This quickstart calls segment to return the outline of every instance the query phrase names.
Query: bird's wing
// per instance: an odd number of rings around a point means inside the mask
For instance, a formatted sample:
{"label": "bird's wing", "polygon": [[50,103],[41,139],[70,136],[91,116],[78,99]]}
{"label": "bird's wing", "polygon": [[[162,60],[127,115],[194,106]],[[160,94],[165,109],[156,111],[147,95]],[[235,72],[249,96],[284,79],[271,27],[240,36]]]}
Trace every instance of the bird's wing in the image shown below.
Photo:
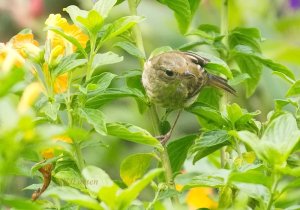
{"label": "bird's wing", "polygon": [[184,54],[190,58],[192,62],[201,66],[201,67],[205,67],[203,66],[206,65],[210,60],[207,58],[201,56],[195,53],[191,52],[183,52]]}

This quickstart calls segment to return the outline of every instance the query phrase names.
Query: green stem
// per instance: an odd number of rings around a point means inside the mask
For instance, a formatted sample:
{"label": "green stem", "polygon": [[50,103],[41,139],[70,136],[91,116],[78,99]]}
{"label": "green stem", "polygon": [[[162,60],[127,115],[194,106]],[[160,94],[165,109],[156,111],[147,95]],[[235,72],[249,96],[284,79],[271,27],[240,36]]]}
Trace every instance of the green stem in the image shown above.
{"label": "green stem", "polygon": [[[138,25],[135,25],[132,30],[135,41],[138,48],[145,56],[145,51],[143,41],[142,34],[140,29]],[[131,15],[137,15],[137,0],[128,0],[128,1],[129,8]],[[143,58],[139,58],[140,63],[143,68],[144,64],[145,60]]]}
{"label": "green stem", "polygon": [[223,39],[223,43],[226,47],[228,43],[227,44],[228,38],[228,6],[229,0],[222,0],[221,13],[221,35],[225,36],[224,37]]}
{"label": "green stem", "polygon": [[[227,41],[228,31],[228,4],[229,0],[222,0],[221,11],[221,30],[221,35],[225,36],[224,37],[223,39],[223,43],[226,47],[228,45]],[[220,109],[221,113],[225,111],[226,109],[227,100],[225,96],[223,95],[220,100]],[[221,150],[221,157],[220,155],[221,163],[221,167],[224,168],[226,164],[226,158],[225,150],[223,147]],[[222,59],[226,59],[224,55],[223,54]]]}
{"label": "green stem", "polygon": [[[162,164],[162,166],[165,170],[165,176],[168,187],[175,190],[175,185],[173,179],[173,174],[170,162],[169,157],[166,146],[162,146],[164,147],[163,151],[160,151],[160,156]],[[145,55],[145,51],[141,31],[138,25],[133,26],[133,35],[137,46],[140,51]],[[159,135],[160,134],[159,129],[159,119],[157,111],[155,105],[150,106],[150,113],[153,124],[154,129],[154,133],[155,135]],[[128,0],[128,4],[131,15],[137,15],[137,0]],[[176,196],[171,197],[173,203],[179,204],[179,201],[177,196]],[[145,60],[145,59],[141,58],[139,59],[141,67],[143,68]]]}
{"label": "green stem", "polygon": [[95,42],[96,40],[92,37],[91,36],[90,43],[90,50],[91,48],[90,54],[87,65],[87,71],[86,82],[90,80],[92,76],[93,72],[92,66],[96,52],[95,54]]}
{"label": "green stem", "polygon": [[271,210],[273,202],[274,202],[274,195],[276,192],[277,187],[279,182],[280,176],[278,173],[274,172],[273,171],[272,176],[273,184],[271,190],[271,195],[269,201],[268,200],[267,210]]}
{"label": "green stem", "polygon": [[[72,76],[72,72],[70,72],[68,76],[68,87],[67,94],[66,103],[68,118],[68,127],[71,128],[73,127],[73,112],[71,102],[72,104],[71,92]],[[74,140],[73,138],[73,146],[76,158],[77,166],[81,172],[85,165],[81,150],[80,146],[75,138]]]}

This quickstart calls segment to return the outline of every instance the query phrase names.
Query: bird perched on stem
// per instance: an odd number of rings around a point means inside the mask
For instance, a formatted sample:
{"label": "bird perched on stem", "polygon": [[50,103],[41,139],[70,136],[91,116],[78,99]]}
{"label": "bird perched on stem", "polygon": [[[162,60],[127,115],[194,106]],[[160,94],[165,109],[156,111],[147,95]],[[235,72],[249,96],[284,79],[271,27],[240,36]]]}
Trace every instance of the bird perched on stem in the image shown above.
{"label": "bird perched on stem", "polygon": [[191,52],[170,51],[172,52],[166,52],[153,57],[145,63],[142,78],[142,82],[150,101],[154,104],[159,105],[170,110],[174,110],[179,109],[175,122],[168,133],[160,138],[162,144],[164,144],[168,141],[178,119],[182,109],[190,106],[197,98],[202,88],[206,86],[213,86],[224,90],[235,95],[235,90],[228,84],[226,79],[209,73],[204,68],[209,61],[208,59]]}
{"label": "bird perched on stem", "polygon": [[209,60],[194,53],[188,52],[173,51],[160,54],[152,58],[145,63],[142,79],[142,83],[151,102],[153,103],[169,109],[181,109],[190,106],[197,98],[201,90],[205,86],[211,86],[220,88],[230,93],[235,95],[235,91],[231,86],[227,84],[227,80],[221,77],[208,73],[204,68],[209,61]]}

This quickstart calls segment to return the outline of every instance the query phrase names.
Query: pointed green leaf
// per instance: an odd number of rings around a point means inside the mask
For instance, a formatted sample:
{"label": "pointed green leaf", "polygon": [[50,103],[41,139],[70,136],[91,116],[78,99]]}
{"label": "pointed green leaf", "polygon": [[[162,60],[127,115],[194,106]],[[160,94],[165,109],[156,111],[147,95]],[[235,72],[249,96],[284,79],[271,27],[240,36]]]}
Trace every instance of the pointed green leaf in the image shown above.
{"label": "pointed green leaf", "polygon": [[104,117],[104,115],[100,110],[87,108],[81,108],[80,110],[81,116],[85,118],[89,124],[91,124],[99,134],[104,135],[106,135],[107,132],[106,125]]}
{"label": "pointed green leaf", "polygon": [[56,103],[53,103],[49,102],[44,106],[42,107],[40,111],[50,118],[51,120],[56,121],[57,119],[58,112],[60,107],[60,104]]}
{"label": "pointed green leaf", "polygon": [[118,138],[130,141],[155,147],[161,150],[163,149],[162,146],[158,140],[154,137],[147,131],[141,128],[134,125],[132,125],[128,123],[107,123],[107,126],[106,124],[108,134],[114,136],[118,137]]}
{"label": "pointed green leaf", "polygon": [[254,134],[247,131],[241,131],[237,133],[240,139],[251,147],[259,158],[264,160],[268,162],[272,165],[278,165],[282,166],[285,162],[290,154],[298,143],[300,138],[300,131],[297,126],[297,121],[291,114],[287,113],[278,116],[269,123],[265,131],[260,139]]}
{"label": "pointed green leaf", "polygon": [[128,186],[135,182],[135,181],[139,179],[145,174],[149,167],[152,159],[154,158],[154,154],[150,153],[139,153],[141,154],[137,154],[131,155],[125,158],[122,162],[120,168],[120,175],[124,183]]}
{"label": "pointed green leaf", "polygon": [[139,16],[124,16],[126,17],[122,17],[113,22],[112,24],[106,25],[106,29],[102,37],[102,42],[113,38],[121,34],[126,31],[132,27],[136,24],[144,20],[144,18]]}
{"label": "pointed green leaf", "polygon": [[130,204],[135,200],[143,189],[157,176],[163,172],[163,170],[161,169],[154,169],[149,172],[142,178],[131,185],[126,189],[124,190],[118,195],[117,200],[116,202],[118,207],[117,209],[123,210],[127,209]]}
{"label": "pointed green leaf", "polygon": [[182,166],[187,157],[187,156],[189,149],[192,145],[197,137],[197,135],[190,135],[179,139],[177,139],[168,143],[167,148],[172,169],[173,173],[179,172],[182,168]]}
{"label": "pointed green leaf", "polygon": [[225,186],[226,184],[227,179],[229,175],[229,171],[227,170],[221,169],[213,173],[204,173],[197,176],[194,176],[191,181],[187,184],[186,184],[182,190],[183,191],[187,190],[191,188],[200,187],[210,187],[217,188]]}
{"label": "pointed green leaf", "polygon": [[95,55],[94,60],[92,65],[92,69],[94,70],[99,67],[105,65],[117,63],[123,61],[123,57],[116,54],[112,52],[108,52],[104,53],[99,53]]}
{"label": "pointed green leaf", "polygon": [[120,89],[110,88],[106,90],[106,91],[98,93],[95,95],[91,93],[91,94],[87,101],[86,106],[86,107],[91,108],[98,108],[104,104],[114,99],[119,99],[122,97],[133,97],[137,99],[141,102],[146,103],[144,94],[138,90],[136,89],[132,89],[126,88]]}
{"label": "pointed green leaf", "polygon": [[121,48],[130,54],[136,57],[145,59],[145,57],[144,53],[139,50],[135,45],[130,42],[124,41],[120,42],[116,42],[118,43],[114,44],[114,47],[119,47]]}
{"label": "pointed green leaf", "polygon": [[295,82],[288,90],[286,94],[286,97],[292,97],[299,96],[300,94],[300,80],[299,80]]}
{"label": "pointed green leaf", "polygon": [[75,58],[79,55],[75,53],[70,55],[69,55],[62,58],[58,65],[53,71],[52,77],[56,77],[60,75],[75,69],[76,68],[84,65],[87,63],[87,59],[77,59]]}
{"label": "pointed green leaf", "polygon": [[96,195],[97,195],[101,188],[105,187],[109,187],[114,185],[114,183],[109,176],[105,171],[95,166],[87,166],[82,170],[82,174],[85,180],[86,186],[90,192]]}
{"label": "pointed green leaf", "polygon": [[85,207],[89,209],[103,210],[103,207],[101,207],[97,200],[96,200],[85,194],[83,194],[77,190],[74,190],[76,189],[69,187],[64,186],[60,187],[55,187],[47,189],[42,195],[44,197],[53,197],[58,199],[63,200],[70,203],[76,204],[80,206]]}
{"label": "pointed green leaf", "polygon": [[195,154],[194,160],[193,161],[194,163],[204,157],[221,148],[226,145],[230,145],[231,138],[227,132],[228,131],[222,130],[217,130],[213,131],[209,131],[204,133],[200,138],[196,140],[195,144],[192,149],[192,150]]}
{"label": "pointed green leaf", "polygon": [[110,11],[117,2],[117,0],[99,0],[94,4],[93,9],[96,10],[102,17],[106,18],[108,15]]}
{"label": "pointed green leaf", "polygon": [[171,9],[174,13],[176,19],[181,33],[184,34],[187,30],[189,27],[190,23],[192,20],[193,14],[195,11],[199,3],[199,1],[193,0],[157,0],[161,3],[165,5]]}
{"label": "pointed green leaf", "polygon": [[31,201],[27,198],[26,199],[18,197],[12,195],[8,195],[4,194],[5,195],[2,195],[0,199],[1,205],[3,209],[23,209],[38,210],[42,210],[43,208],[39,205],[38,204]]}
{"label": "pointed green leaf", "polygon": [[85,17],[79,16],[75,19],[85,27],[86,31],[89,31],[91,35],[92,34],[95,35],[99,32],[101,28],[103,23],[103,19],[101,15],[96,11],[95,10],[91,10],[90,12],[89,10],[87,17]]}

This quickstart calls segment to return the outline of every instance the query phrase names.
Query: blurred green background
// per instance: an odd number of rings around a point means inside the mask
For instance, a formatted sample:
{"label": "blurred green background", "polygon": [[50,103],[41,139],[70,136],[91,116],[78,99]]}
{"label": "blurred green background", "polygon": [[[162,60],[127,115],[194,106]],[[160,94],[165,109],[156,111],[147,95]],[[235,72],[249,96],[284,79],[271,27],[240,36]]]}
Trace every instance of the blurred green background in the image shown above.
{"label": "blurred green background", "polygon": [[[230,29],[237,27],[255,27],[259,28],[264,38],[262,45],[262,51],[265,56],[287,66],[294,71],[299,79],[300,57],[300,0],[230,0],[229,23]],[[41,44],[45,41],[44,23],[49,13],[61,13],[67,15],[61,10],[66,6],[76,4],[83,8],[88,8],[92,5],[92,1],[84,0],[0,0],[0,42],[7,42],[15,34],[24,28],[31,28]],[[197,40],[197,37],[183,35],[179,32],[176,21],[171,10],[154,0],[142,0],[138,9],[139,15],[147,17],[140,25],[142,30],[145,48],[148,57],[153,49],[163,46],[169,46],[176,48],[190,41]],[[273,99],[283,98],[288,86],[282,79],[278,78],[269,71],[265,70],[255,94],[249,98],[245,97],[245,91],[240,87],[236,87],[238,91],[238,97],[228,97],[230,102],[238,102],[241,106],[251,112],[258,109],[262,111],[258,118],[264,121],[267,117],[268,112],[274,108]],[[111,137],[101,139],[106,146],[90,148],[83,151],[87,163],[96,165],[104,169],[115,179],[119,178],[119,166],[123,158],[130,154],[149,151],[149,148],[128,142],[120,141]],[[108,121],[119,121],[128,122],[150,130],[152,130],[148,114],[139,114],[135,101],[131,99],[121,99],[104,106],[102,110],[106,114]],[[202,0],[194,18],[191,29],[205,23],[219,25],[220,15],[220,0]],[[105,50],[111,50],[124,56],[124,61],[119,64],[105,67],[100,71],[110,71],[119,74],[127,70],[138,68],[139,64],[137,60],[117,48],[112,48],[112,43],[107,45]],[[190,113],[183,113],[175,130],[175,137],[195,132],[200,128],[196,119]],[[11,193],[22,194],[21,188],[38,181],[30,179],[18,178],[11,188]],[[127,2],[124,2],[114,8],[109,18],[113,19],[129,14]],[[208,51],[206,47],[201,46],[195,50]],[[186,167],[195,167],[187,162]],[[113,85],[123,85],[116,81]]]}

